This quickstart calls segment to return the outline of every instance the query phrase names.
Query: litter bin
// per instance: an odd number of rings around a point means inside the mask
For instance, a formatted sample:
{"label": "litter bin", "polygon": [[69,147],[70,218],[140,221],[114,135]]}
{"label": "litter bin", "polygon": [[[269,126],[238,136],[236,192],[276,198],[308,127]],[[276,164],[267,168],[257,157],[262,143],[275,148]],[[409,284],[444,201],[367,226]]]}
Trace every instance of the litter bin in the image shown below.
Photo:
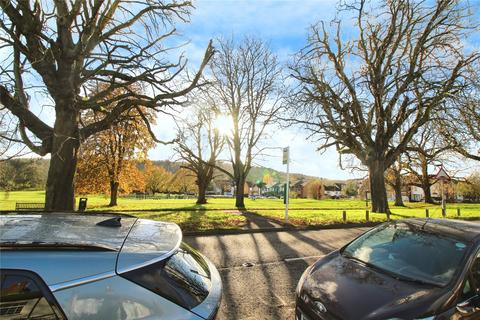
{"label": "litter bin", "polygon": [[87,202],[88,198],[80,198],[79,200],[78,211],[85,211],[87,206]]}

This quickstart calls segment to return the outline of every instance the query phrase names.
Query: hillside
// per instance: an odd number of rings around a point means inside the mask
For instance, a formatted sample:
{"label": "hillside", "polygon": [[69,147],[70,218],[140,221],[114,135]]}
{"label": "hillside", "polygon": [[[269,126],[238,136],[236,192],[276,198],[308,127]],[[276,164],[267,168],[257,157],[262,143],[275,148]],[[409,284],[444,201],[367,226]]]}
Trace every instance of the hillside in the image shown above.
{"label": "hillside", "polygon": [[[15,159],[2,162],[0,166],[0,189],[5,190],[43,189],[45,184],[48,171],[49,159],[33,158],[23,158],[21,159]],[[247,181],[252,183],[263,182],[267,184],[284,183],[286,176],[285,172],[281,172],[271,168],[265,167],[253,167],[248,176]],[[165,160],[155,160],[151,162],[156,166],[160,166],[172,173],[174,173],[181,168],[181,162]],[[290,181],[294,183],[300,180],[306,181],[323,178],[296,173],[290,173]],[[230,181],[231,179],[224,173],[218,170],[216,171],[214,181]],[[223,161],[222,166],[226,171],[231,171],[231,164]],[[144,171],[144,163],[139,163],[138,168]],[[333,182],[341,182],[339,179]]]}
{"label": "hillside", "polygon": [[[286,173],[271,168],[265,167],[252,167],[248,176],[247,181],[254,183],[262,181],[269,184],[280,182],[284,182],[286,178]],[[180,162],[175,162],[167,160],[159,160],[157,161],[152,161],[153,165],[161,166],[168,171],[174,173],[180,168],[181,164]],[[320,177],[310,176],[298,173],[290,173],[290,181],[295,182],[301,180],[307,181],[317,179],[324,179]],[[231,180],[226,174],[221,172],[222,171],[217,170],[214,180]],[[221,163],[222,168],[230,172],[231,172],[231,167],[230,163],[226,162]],[[340,180],[335,180],[335,182],[343,182]]]}

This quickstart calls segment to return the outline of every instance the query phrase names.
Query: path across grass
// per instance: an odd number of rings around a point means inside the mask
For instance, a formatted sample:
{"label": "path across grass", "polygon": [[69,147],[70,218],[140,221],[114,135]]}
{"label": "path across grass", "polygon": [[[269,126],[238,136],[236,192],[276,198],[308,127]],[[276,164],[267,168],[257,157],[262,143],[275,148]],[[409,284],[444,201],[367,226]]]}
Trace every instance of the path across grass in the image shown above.
{"label": "path across grass", "polygon": [[[234,207],[234,198],[209,199],[207,205],[196,205],[194,199],[162,199],[158,200],[122,198],[118,200],[119,205],[114,207],[108,207],[109,198],[105,196],[88,195],[88,211],[104,211],[123,212],[144,218],[169,221],[177,223],[186,231],[198,231],[220,229],[241,229],[246,225],[247,221],[246,217]],[[311,226],[343,223],[343,211],[346,211],[347,222],[366,222],[366,209],[365,202],[360,200],[334,200],[290,199],[289,223],[294,226]],[[284,205],[282,199],[245,199],[246,210],[260,217],[277,222],[284,222]],[[442,218],[440,206],[421,203],[406,203],[406,207],[396,207],[391,204],[391,219],[398,219],[410,217],[425,217],[425,210],[429,209],[429,216],[435,218]],[[0,192],[0,210],[15,210],[15,202],[44,202],[44,191],[21,191],[19,192]],[[458,218],[456,209],[460,209],[461,214],[460,218],[480,218],[480,204],[447,204],[447,218]],[[386,221],[386,214],[377,214],[369,212],[369,220],[376,222]]]}

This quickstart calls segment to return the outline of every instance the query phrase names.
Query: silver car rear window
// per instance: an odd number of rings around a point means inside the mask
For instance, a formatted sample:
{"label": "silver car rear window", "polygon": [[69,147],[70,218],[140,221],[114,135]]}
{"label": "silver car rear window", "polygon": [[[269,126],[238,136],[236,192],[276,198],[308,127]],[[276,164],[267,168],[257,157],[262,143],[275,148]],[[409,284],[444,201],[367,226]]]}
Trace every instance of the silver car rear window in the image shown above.
{"label": "silver car rear window", "polygon": [[207,264],[200,254],[195,250],[183,242],[179,249],[171,256],[167,259],[144,267],[121,274],[121,276],[145,288],[150,290],[171,301],[185,308],[190,310],[202,302],[208,296],[211,286],[211,281],[210,272]]}

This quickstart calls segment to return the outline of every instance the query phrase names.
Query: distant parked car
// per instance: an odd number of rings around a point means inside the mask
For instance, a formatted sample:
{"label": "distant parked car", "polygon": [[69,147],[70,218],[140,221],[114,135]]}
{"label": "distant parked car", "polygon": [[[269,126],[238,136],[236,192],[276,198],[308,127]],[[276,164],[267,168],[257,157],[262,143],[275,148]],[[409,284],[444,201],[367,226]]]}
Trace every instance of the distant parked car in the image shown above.
{"label": "distant parked car", "polygon": [[222,287],[218,271],[209,260],[183,242],[181,230],[176,224],[135,218],[128,216],[109,215],[49,214],[0,214],[0,269],[1,278],[0,319],[164,319],[168,320],[179,319],[191,320],[214,319],[220,302]]}
{"label": "distant parked car", "polygon": [[362,235],[339,250],[335,251],[319,260],[305,271],[298,284],[296,295],[296,320],[335,319],[367,320],[434,319],[462,319],[469,320],[480,319],[480,224],[449,220],[419,219],[409,219],[383,224]]}

